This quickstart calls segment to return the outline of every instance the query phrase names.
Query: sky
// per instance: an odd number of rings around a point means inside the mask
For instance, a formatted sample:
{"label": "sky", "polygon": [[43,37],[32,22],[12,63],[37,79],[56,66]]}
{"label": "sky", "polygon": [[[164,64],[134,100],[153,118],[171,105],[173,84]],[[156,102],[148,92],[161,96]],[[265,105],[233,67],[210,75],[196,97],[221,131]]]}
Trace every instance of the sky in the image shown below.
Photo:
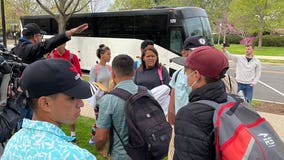
{"label": "sky", "polygon": [[92,3],[93,6],[95,6],[93,12],[104,12],[108,10],[106,9],[108,9],[110,5],[114,3],[114,0],[93,0]]}

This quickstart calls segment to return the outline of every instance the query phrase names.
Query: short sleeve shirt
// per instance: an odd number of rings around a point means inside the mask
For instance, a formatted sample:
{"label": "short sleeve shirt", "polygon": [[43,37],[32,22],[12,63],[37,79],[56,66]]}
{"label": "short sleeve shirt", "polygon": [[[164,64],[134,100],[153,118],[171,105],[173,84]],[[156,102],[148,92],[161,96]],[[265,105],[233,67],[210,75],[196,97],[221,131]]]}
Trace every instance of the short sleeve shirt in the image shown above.
{"label": "short sleeve shirt", "polygon": [[175,71],[169,84],[174,90],[175,88],[175,113],[177,113],[179,109],[189,103],[189,98],[188,98],[191,91],[191,90],[190,86],[189,88],[187,82],[187,78],[185,74],[184,73],[184,68],[181,69],[176,71]]}
{"label": "short sleeve shirt", "polygon": [[[125,114],[124,110],[125,102],[124,100],[116,96],[109,94],[104,95],[101,100],[99,114],[98,119],[96,123],[98,128],[111,128],[111,124],[115,127],[118,132],[118,133],[124,144],[127,144],[128,140],[128,132],[126,124]],[[113,131],[113,141],[111,155],[111,159],[114,160],[130,160],[130,158],[127,154],[125,150],[116,133],[116,132]],[[133,80],[128,80],[120,82],[116,86],[117,88],[121,88],[133,94],[137,93],[138,89],[138,86],[134,84]]]}
{"label": "short sleeve shirt", "polygon": [[13,135],[7,144],[5,148],[4,153],[1,158],[3,160],[47,160],[51,159],[54,160],[96,160],[96,157],[89,152],[88,150],[80,148],[80,147],[71,143],[74,138],[66,135],[60,128],[55,125],[48,122],[36,121],[32,120],[24,119],[23,124],[23,128]]}

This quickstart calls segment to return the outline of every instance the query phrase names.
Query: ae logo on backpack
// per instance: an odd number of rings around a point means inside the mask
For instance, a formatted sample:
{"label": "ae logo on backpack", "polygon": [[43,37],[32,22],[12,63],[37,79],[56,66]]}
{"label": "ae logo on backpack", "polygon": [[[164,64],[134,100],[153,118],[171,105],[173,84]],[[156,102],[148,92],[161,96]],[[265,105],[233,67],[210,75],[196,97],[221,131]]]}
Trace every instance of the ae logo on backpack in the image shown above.
{"label": "ae logo on backpack", "polygon": [[279,160],[284,159],[284,144],[278,135],[269,123],[255,111],[253,110],[251,105],[235,95],[227,97],[227,102],[222,104],[207,100],[200,100],[193,103],[200,103],[205,104],[215,109],[213,121],[215,129],[216,152],[218,159],[229,160]]}

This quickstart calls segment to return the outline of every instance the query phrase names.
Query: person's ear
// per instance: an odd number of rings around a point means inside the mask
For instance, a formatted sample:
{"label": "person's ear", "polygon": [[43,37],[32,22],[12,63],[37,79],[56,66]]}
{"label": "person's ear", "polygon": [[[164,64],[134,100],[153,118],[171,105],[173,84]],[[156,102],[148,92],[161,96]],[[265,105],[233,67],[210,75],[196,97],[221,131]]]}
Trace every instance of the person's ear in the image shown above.
{"label": "person's ear", "polygon": [[200,79],[202,77],[199,71],[197,70],[193,71],[197,73],[194,74],[194,76],[196,79]]}
{"label": "person's ear", "polygon": [[40,98],[39,96],[37,103],[38,101],[38,107],[42,110],[48,112],[51,110],[52,102],[51,98],[46,96],[41,96]]}

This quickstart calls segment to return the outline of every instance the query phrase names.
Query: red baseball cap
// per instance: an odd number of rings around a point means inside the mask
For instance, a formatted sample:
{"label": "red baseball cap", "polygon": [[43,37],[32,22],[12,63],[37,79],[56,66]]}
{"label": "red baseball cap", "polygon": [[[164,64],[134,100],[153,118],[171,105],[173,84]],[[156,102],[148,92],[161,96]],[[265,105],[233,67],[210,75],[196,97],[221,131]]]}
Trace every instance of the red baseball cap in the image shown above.
{"label": "red baseball cap", "polygon": [[186,59],[185,66],[188,67],[193,70],[198,70],[200,74],[206,77],[215,79],[219,79],[224,77],[224,75],[228,69],[229,68],[229,64],[227,59],[222,52],[215,48],[210,46],[203,46],[197,48],[190,53],[190,54]]}

